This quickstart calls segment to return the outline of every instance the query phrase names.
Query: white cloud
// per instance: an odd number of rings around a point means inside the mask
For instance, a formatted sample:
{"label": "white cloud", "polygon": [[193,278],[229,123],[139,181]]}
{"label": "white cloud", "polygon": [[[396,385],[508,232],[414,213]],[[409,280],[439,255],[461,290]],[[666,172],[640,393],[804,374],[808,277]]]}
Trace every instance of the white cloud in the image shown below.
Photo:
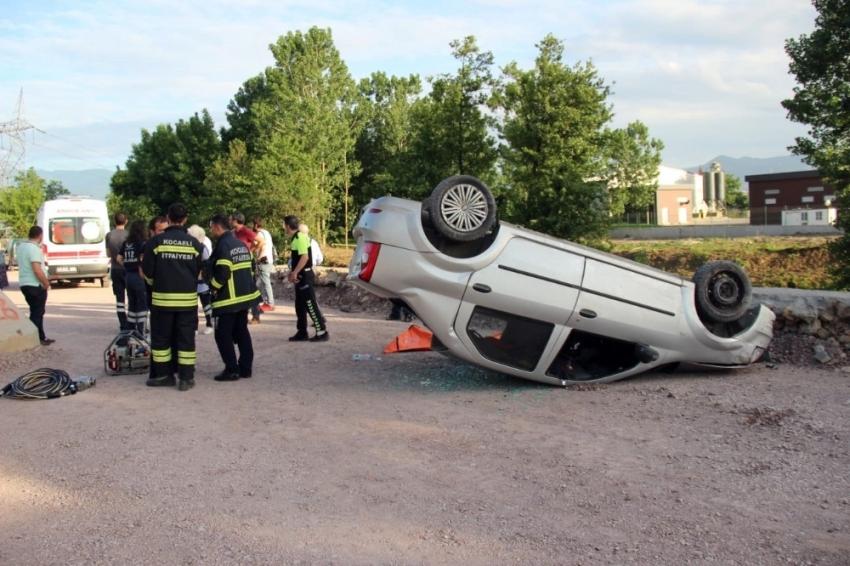
{"label": "white cloud", "polygon": [[68,10],[48,12],[18,0],[12,0],[11,15],[0,21],[0,117],[10,114],[20,87],[25,91],[27,119],[43,129],[89,136],[90,143],[124,159],[141,128],[185,118],[206,107],[220,123],[227,103],[243,82],[273,63],[267,46],[286,32],[330,26],[337,47],[356,79],[379,70],[398,75],[417,74],[423,77],[456,69],[448,44],[451,40],[474,34],[481,49],[493,51],[498,66],[516,60],[524,68],[533,65],[535,46],[548,32],[565,41],[566,63],[592,59],[607,82],[613,82],[617,126],[639,119],[649,126],[651,135],[664,139],[668,154],[684,165],[739,147],[742,155],[781,153],[801,128],[788,122],[778,102],[791,95],[794,80],[788,76],[784,40],[811,31],[815,14],[808,0],[611,0],[593,4],[576,0],[483,0],[421,3],[369,2],[239,0],[120,2],[97,1]]}

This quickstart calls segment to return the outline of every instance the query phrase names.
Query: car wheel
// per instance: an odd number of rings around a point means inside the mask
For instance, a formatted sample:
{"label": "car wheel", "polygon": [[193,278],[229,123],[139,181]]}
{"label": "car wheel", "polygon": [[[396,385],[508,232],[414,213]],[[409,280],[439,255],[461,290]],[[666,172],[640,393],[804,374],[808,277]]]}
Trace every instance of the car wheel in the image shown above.
{"label": "car wheel", "polygon": [[697,270],[693,278],[695,285],[695,297],[697,310],[701,317],[713,322],[731,322],[743,316],[749,308],[752,301],[752,285],[748,276],[740,266],[730,261],[713,261],[705,264]]}
{"label": "car wheel", "polygon": [[482,238],[492,229],[496,221],[496,205],[492,192],[484,183],[472,176],[461,175],[448,178],[443,181],[433,190],[428,203],[430,221],[441,236],[457,242],[468,242]]}

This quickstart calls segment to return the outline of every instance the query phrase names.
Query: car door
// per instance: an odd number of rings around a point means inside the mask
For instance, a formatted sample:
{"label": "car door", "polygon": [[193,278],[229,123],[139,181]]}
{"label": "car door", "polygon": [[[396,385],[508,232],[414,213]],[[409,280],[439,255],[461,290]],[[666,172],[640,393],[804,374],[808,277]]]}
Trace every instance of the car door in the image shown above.
{"label": "car door", "polygon": [[533,371],[541,359],[545,359],[573,312],[582,282],[585,258],[562,249],[524,238],[513,238],[494,262],[471,275],[455,323],[456,334],[473,355],[477,356],[481,365],[504,371],[504,365],[525,372]]}
{"label": "car door", "polygon": [[581,290],[570,326],[597,335],[669,349],[677,341],[682,317],[682,278],[636,264],[609,262],[600,259],[588,258]]}

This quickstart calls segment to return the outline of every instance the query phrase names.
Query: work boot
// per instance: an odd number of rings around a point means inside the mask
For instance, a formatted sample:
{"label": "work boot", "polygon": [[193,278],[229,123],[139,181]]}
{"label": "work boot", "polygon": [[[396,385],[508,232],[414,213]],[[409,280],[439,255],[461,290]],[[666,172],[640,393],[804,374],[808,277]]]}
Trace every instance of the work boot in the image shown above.
{"label": "work boot", "polygon": [[258,317],[254,316],[248,323],[252,325],[261,323],[260,322],[260,320]]}
{"label": "work boot", "polygon": [[167,376],[163,376],[150,378],[146,381],[146,385],[150,387],[155,387],[174,386],[176,383],[176,378],[172,375]]}
{"label": "work boot", "polygon": [[221,372],[212,378],[216,381],[222,382],[229,381],[235,381],[240,379],[240,375],[238,373],[229,371],[226,369]]}
{"label": "work boot", "polygon": [[298,341],[307,341],[310,339],[308,334],[305,332],[299,332],[289,338],[289,341],[295,342]]}
{"label": "work boot", "polygon": [[194,387],[195,383],[194,379],[190,379],[192,380],[180,380],[178,387],[178,390],[182,392],[187,391]]}
{"label": "work boot", "polygon": [[315,335],[315,336],[309,339],[310,342],[319,342],[328,341],[329,339],[329,334],[326,330],[324,333]]}

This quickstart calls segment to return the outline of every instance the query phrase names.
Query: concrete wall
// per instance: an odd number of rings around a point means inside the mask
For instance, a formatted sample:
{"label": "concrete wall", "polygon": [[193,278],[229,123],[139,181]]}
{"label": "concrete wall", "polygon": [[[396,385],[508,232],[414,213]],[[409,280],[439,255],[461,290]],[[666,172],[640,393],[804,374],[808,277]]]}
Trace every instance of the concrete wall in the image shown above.
{"label": "concrete wall", "polygon": [[615,228],[610,233],[610,239],[630,239],[651,240],[695,238],[732,238],[766,236],[822,235],[836,235],[844,233],[831,226],[784,226],[774,225],[760,226],[736,224],[728,225],[698,225],[640,228]]}

